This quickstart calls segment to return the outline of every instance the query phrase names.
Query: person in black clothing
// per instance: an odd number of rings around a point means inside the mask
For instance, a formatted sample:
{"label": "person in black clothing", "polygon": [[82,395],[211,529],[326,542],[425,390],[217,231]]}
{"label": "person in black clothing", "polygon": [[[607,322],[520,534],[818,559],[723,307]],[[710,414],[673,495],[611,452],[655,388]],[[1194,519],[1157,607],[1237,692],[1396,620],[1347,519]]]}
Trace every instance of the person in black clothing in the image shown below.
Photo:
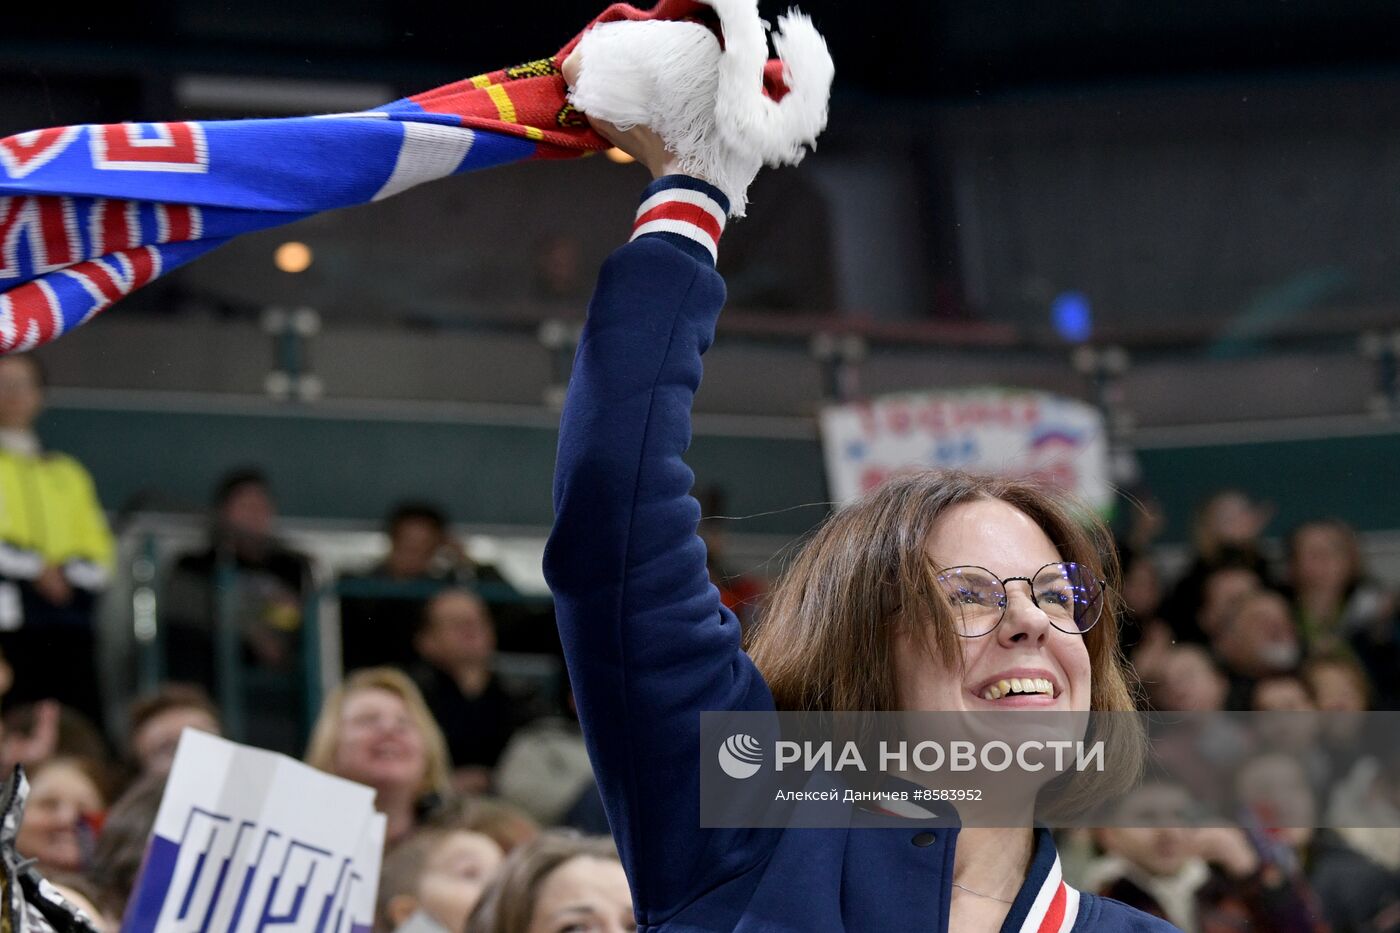
{"label": "person in black clothing", "polygon": [[1263,586],[1270,584],[1268,568],[1259,546],[1260,535],[1273,516],[1273,507],[1255,502],[1243,491],[1227,489],[1217,492],[1199,506],[1192,525],[1194,554],[1190,565],[1163,602],[1160,613],[1173,627],[1177,640],[1204,643],[1210,639],[1208,579],[1222,568],[1237,568],[1252,571]]}
{"label": "person in black clothing", "polygon": [[472,578],[461,545],[451,537],[447,516],[435,505],[421,502],[401,502],[391,510],[384,527],[391,547],[385,556],[365,573],[342,577],[341,619],[343,664],[346,671],[384,664],[407,668],[415,661],[411,637],[422,615],[426,601],[436,589]]}
{"label": "person in black clothing", "polygon": [[385,557],[364,573],[344,575],[341,582],[342,659],[345,672],[371,666],[390,665],[409,670],[418,659],[412,641],[428,599],[441,588],[478,583],[504,583],[504,579],[495,566],[472,561],[452,532],[445,511],[428,502],[403,501],[393,507],[384,525],[391,546]]}
{"label": "person in black clothing", "polygon": [[496,634],[490,613],[482,599],[468,591],[456,588],[441,591],[426,604],[422,623],[412,642],[421,662],[415,669],[415,679],[446,738],[454,769],[454,783],[459,791],[480,793],[490,788],[491,772],[519,722],[519,702],[502,687],[492,668],[496,647]]}
{"label": "person in black clothing", "polygon": [[301,629],[304,600],[311,587],[309,560],[280,542],[274,535],[275,507],[267,477],[258,469],[246,468],[228,473],[218,485],[209,547],[179,557],[167,577],[162,616],[168,678],[207,685],[223,701],[218,662],[218,622],[233,626],[245,687],[241,702],[246,711],[243,733],[235,739],[294,754],[302,745],[298,716],[288,714],[300,705],[303,633]]}

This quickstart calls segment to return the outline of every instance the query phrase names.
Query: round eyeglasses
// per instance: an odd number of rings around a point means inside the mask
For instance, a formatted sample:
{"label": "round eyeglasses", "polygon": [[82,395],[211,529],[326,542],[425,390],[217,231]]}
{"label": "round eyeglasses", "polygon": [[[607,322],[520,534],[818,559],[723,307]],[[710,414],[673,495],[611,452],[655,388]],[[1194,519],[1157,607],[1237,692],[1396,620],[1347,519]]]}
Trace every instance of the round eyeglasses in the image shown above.
{"label": "round eyeglasses", "polygon": [[1050,563],[1041,567],[1030,577],[1011,577],[1003,580],[987,569],[977,566],[957,566],[936,571],[936,579],[954,612],[953,621],[962,637],[981,637],[993,631],[1003,619],[1008,602],[1007,585],[1021,580],[1029,584],[1030,599],[1047,617],[1055,628],[1070,634],[1081,634],[1091,629],[1101,618],[1104,600],[1105,583],[1086,568],[1074,563]]}

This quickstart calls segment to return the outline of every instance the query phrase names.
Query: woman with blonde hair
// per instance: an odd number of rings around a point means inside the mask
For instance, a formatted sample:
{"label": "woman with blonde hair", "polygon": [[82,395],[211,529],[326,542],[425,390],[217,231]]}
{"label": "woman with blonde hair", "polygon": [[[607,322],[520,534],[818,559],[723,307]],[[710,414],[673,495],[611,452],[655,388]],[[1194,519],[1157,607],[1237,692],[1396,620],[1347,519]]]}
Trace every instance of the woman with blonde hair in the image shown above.
{"label": "woman with blonde hair", "polygon": [[700,828],[700,715],[702,711],[995,710],[1127,711],[1134,706],[1117,643],[1116,598],[1104,582],[1116,569],[1108,533],[1032,483],[954,473],[920,473],[893,479],[821,526],[776,587],[744,650],[740,626],[709,580],[691,472],[682,459],[691,437],[691,407],[725,294],[714,260],[729,203],[708,180],[686,175],[657,135],[643,126],[624,131],[595,119],[593,126],[653,171],[632,238],[605,262],[588,312],[563,413],[554,488],[556,518],[544,558],[578,710],[615,839],[628,875],[639,925],[658,930],[834,931],[839,930],[1016,931],[1165,930],[1165,922],[1065,885],[1051,833],[1026,826],[959,830],[940,822],[892,819],[886,828]]}
{"label": "woman with blonde hair", "polygon": [[386,816],[386,844],[390,846],[408,835],[428,811],[441,804],[451,793],[450,770],[445,740],[416,686],[404,673],[390,667],[359,669],[327,696],[308,745],[305,761],[320,770],[373,787],[376,792],[376,808]]}

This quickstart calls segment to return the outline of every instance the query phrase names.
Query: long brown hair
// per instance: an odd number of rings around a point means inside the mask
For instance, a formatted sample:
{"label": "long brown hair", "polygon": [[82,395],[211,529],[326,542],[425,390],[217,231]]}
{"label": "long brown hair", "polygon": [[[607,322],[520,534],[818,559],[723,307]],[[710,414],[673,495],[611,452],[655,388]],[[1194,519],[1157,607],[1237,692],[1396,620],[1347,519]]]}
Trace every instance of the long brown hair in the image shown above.
{"label": "long brown hair", "polygon": [[[1029,481],[958,471],[928,470],[898,476],[830,517],[815,533],[777,583],[756,625],[749,631],[747,650],[766,680],[779,710],[827,712],[900,710],[893,647],[904,634],[955,671],[964,668],[963,646],[926,549],[936,521],[955,505],[982,500],[1000,500],[1022,511],[1044,531],[1064,561],[1087,567],[1106,581],[1101,621],[1083,635],[1091,664],[1091,711],[1127,713],[1136,709],[1118,639],[1119,564],[1111,533],[1088,508],[1051,489]],[[1112,768],[1100,773],[1068,774],[1054,782],[1041,818],[1058,821],[1079,815],[1133,787],[1142,772],[1146,739],[1138,718],[1127,715],[1100,716],[1093,727],[1094,737],[1104,741]]]}
{"label": "long brown hair", "polygon": [[748,639],[748,651],[770,687],[778,709],[804,711],[893,711],[899,709],[892,648],[899,634],[910,633],[931,654],[958,670],[963,664],[962,646],[944,599],[940,598],[926,547],[936,521],[953,506],[978,500],[999,499],[1026,513],[1045,532],[1064,560],[1086,566],[1108,581],[1102,620],[1084,636],[1092,667],[1091,710],[1133,710],[1135,706],[1118,643],[1118,560],[1109,531],[1086,507],[1077,507],[1064,496],[1030,481],[958,471],[927,470],[900,475],[830,517],[813,535],[775,586]]}

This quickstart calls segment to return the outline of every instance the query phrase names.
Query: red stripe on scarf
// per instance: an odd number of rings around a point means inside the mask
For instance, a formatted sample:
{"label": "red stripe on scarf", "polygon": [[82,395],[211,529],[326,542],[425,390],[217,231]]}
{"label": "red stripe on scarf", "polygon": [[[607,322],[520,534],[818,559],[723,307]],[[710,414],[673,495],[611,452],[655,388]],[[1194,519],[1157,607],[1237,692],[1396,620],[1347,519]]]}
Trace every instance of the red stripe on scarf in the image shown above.
{"label": "red stripe on scarf", "polygon": [[1057,933],[1064,919],[1067,895],[1064,883],[1061,881],[1058,886],[1045,915],[1038,929],[1038,933]]}

